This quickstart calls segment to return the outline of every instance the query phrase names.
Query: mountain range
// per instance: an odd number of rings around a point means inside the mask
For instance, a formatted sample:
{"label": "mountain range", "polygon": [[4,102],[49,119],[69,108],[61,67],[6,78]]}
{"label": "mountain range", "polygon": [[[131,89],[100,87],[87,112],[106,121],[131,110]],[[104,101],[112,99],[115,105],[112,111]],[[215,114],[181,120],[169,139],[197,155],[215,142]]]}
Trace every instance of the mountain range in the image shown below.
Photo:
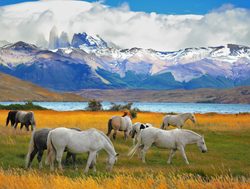
{"label": "mountain range", "polygon": [[46,47],[37,45],[30,44],[20,41],[16,43],[12,43],[2,42],[3,46],[0,49],[0,72],[6,73],[49,89],[64,91],[77,91],[83,89],[151,89],[155,90],[176,89],[218,88],[230,88],[238,86],[245,86],[250,85],[250,48],[242,45],[230,44],[214,47],[206,47],[188,48],[170,52],[164,52],[151,49],[134,48],[128,49],[121,49],[111,42],[107,42],[99,36],[90,36],[86,32],[74,34],[70,42],[66,31],[58,35],[56,27],[52,27],[50,34],[49,41]]}

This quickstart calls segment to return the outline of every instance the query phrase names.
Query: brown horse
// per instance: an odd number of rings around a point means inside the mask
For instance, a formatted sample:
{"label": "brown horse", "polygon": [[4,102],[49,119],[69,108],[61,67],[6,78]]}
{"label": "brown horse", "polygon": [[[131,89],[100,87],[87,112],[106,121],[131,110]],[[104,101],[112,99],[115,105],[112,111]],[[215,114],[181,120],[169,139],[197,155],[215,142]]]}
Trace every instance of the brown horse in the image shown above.
{"label": "brown horse", "polygon": [[132,125],[131,116],[129,112],[124,112],[124,115],[122,116],[114,116],[109,119],[108,124],[108,131],[107,136],[110,136],[112,130],[114,130],[113,137],[113,139],[117,139],[116,138],[117,131],[124,131],[124,135],[125,141],[128,138],[129,134],[132,129]]}

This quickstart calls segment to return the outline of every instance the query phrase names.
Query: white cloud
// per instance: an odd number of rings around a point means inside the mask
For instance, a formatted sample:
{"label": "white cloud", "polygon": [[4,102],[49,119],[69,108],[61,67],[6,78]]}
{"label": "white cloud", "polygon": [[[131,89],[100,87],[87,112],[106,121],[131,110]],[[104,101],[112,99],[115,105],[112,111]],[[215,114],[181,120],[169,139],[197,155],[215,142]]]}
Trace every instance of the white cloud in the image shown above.
{"label": "white cloud", "polygon": [[116,8],[111,8],[102,4],[101,2],[91,3],[80,1],[57,1],[53,0],[49,2],[42,1],[38,2],[32,2],[0,8],[0,40],[16,41],[21,40],[34,43],[39,40],[39,36],[43,35],[48,41],[50,29],[56,24],[59,31],[64,31],[68,32],[70,37],[77,32],[86,32],[90,34],[97,34],[106,40],[110,41],[124,48],[139,47],[156,49],[157,50],[177,50],[181,48],[201,46],[211,46],[220,45],[228,43],[234,43],[246,45],[250,45],[250,11],[246,9],[235,8],[230,5],[226,5],[205,15],[162,15],[154,13],[134,12],[130,11],[128,4],[124,4],[120,7]]}

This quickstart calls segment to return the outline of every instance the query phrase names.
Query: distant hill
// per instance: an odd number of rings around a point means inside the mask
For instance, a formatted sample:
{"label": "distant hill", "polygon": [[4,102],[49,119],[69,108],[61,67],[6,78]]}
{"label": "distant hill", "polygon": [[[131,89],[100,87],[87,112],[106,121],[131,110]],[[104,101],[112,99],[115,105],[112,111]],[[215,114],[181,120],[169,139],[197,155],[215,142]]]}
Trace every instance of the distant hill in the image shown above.
{"label": "distant hill", "polygon": [[236,103],[236,104],[240,103],[249,104],[250,102],[250,87],[236,87],[238,88],[226,89],[207,89],[185,90],[160,90],[162,91],[156,90],[83,90],[78,93],[76,93],[90,99],[93,98],[104,101],[121,101],[134,102],[138,101],[155,102],[185,102],[208,103]]}
{"label": "distant hill", "polygon": [[56,93],[40,87],[29,82],[24,81],[6,74],[0,73],[0,101],[26,101],[30,100],[35,101],[82,101],[86,100],[86,99],[78,95],[70,93]]}

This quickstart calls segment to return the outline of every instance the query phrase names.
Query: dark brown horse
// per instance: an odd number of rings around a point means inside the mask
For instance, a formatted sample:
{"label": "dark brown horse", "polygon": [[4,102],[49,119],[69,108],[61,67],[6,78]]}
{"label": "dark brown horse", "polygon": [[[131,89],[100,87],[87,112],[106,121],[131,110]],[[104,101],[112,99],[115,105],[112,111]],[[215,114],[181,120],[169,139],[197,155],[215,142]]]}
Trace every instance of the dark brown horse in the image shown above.
{"label": "dark brown horse", "polygon": [[14,127],[15,122],[15,118],[18,111],[14,110],[10,111],[9,111],[6,121],[6,128],[8,126],[9,122],[11,122],[11,126]]}

